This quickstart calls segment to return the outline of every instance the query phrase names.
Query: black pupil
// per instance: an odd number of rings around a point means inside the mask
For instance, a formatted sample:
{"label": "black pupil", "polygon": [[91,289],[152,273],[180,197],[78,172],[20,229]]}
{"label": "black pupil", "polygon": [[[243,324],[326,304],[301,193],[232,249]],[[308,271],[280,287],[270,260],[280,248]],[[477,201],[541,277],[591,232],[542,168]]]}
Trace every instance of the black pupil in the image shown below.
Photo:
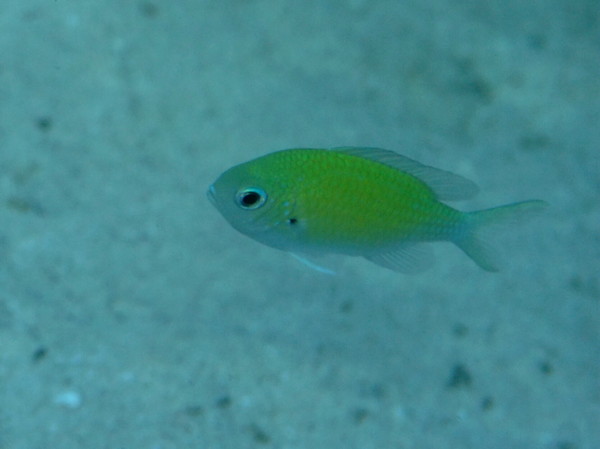
{"label": "black pupil", "polygon": [[259,201],[261,197],[259,193],[255,192],[246,192],[241,198],[241,204],[246,207],[249,207],[254,205]]}

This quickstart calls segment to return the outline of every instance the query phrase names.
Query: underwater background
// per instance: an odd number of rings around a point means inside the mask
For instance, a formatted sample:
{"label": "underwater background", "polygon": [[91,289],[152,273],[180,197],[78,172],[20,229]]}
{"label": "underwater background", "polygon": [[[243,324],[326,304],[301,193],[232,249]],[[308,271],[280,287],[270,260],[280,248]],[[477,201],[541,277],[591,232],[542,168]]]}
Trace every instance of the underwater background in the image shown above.
{"label": "underwater background", "polygon": [[[0,6],[0,449],[95,448],[211,448],[592,449],[600,447],[600,200],[600,8],[597,0],[434,0],[378,1],[4,0]],[[435,245],[437,265],[423,274],[408,276],[348,257],[335,277],[309,269],[288,254],[263,246],[233,230],[206,199],[206,189],[220,173],[233,165],[282,148],[347,146],[381,146],[473,180],[482,188],[478,198],[456,206],[467,211],[535,197],[551,204],[541,218],[513,228],[502,240],[508,263],[499,274],[486,273],[450,244]]]}

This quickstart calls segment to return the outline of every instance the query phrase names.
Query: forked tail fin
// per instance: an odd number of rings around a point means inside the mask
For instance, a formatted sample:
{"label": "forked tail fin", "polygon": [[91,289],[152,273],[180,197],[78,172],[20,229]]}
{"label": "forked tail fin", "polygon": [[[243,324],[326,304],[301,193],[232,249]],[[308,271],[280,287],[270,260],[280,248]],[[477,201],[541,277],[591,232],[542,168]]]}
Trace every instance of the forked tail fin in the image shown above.
{"label": "forked tail fin", "polygon": [[492,243],[494,230],[498,226],[502,227],[515,223],[519,223],[538,214],[549,205],[543,200],[531,200],[506,205],[484,210],[465,213],[465,222],[458,235],[452,241],[484,270],[492,272],[499,271],[498,257]]}

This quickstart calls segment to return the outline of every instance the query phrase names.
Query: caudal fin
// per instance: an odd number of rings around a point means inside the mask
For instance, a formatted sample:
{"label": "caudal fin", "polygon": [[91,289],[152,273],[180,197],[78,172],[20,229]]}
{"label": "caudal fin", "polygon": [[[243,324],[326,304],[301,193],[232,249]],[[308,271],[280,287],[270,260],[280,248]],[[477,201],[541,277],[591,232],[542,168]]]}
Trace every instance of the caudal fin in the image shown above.
{"label": "caudal fin", "polygon": [[465,221],[460,233],[453,239],[454,243],[479,265],[482,269],[492,272],[500,271],[497,254],[492,243],[494,231],[498,231],[495,227],[519,223],[538,214],[549,205],[543,200],[530,200],[478,211],[465,213]]}

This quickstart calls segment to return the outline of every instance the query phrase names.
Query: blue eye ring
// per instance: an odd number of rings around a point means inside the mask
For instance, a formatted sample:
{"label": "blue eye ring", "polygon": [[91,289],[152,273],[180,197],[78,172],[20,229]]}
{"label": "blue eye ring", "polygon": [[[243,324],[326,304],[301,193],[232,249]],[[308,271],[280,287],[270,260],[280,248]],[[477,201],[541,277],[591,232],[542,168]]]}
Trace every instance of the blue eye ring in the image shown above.
{"label": "blue eye ring", "polygon": [[239,190],[236,194],[236,202],[240,208],[247,210],[253,210],[257,209],[261,207],[265,204],[267,200],[267,196],[266,192],[262,189],[257,187],[250,187]]}

